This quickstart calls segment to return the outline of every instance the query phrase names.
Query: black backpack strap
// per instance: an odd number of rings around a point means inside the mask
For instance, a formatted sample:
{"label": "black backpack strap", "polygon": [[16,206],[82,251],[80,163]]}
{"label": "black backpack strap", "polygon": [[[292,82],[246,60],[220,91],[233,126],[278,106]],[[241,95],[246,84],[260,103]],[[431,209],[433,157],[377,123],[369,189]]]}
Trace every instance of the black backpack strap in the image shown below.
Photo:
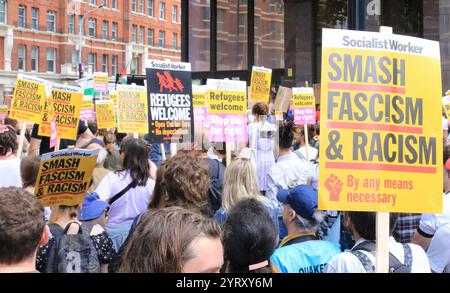
{"label": "black backpack strap", "polygon": [[68,230],[69,230],[71,225],[74,224],[78,225],[79,228],[77,234],[82,234],[82,231],[81,226],[78,222],[72,221],[73,222],[69,222],[66,226],[64,230],[63,234],[67,234]]}
{"label": "black backpack strap", "polygon": [[110,198],[109,202],[110,206],[121,197],[133,187],[131,187],[132,183],[132,182],[130,183],[122,190],[111,198]]}

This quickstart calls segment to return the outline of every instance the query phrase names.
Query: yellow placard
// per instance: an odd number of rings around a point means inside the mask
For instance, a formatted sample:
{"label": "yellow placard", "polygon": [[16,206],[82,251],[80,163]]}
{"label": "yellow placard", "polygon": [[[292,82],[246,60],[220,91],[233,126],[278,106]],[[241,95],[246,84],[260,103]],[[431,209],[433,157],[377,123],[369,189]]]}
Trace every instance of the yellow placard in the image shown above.
{"label": "yellow placard", "polygon": [[65,139],[76,140],[77,136],[78,123],[80,119],[81,104],[83,97],[83,92],[81,88],[55,84],[52,88],[52,95],[45,107],[42,121],[39,128],[39,135],[46,136],[51,136],[51,130],[50,123],[53,116],[48,111],[49,107],[46,107],[51,104],[53,105],[52,109],[55,117],[56,126],[58,138]]}
{"label": "yellow placard", "polygon": [[321,93],[321,129],[319,193],[319,209],[324,210],[374,211],[385,212],[441,213],[442,209],[442,167],[442,135],[440,110],[441,84],[441,71],[439,42],[391,34],[323,29]]}
{"label": "yellow placard", "polygon": [[94,91],[95,92],[105,93],[108,92],[108,74],[106,73],[101,72],[98,72],[94,73],[93,83]]}
{"label": "yellow placard", "polygon": [[202,108],[207,107],[207,93],[205,88],[205,91],[195,91],[193,86],[193,91],[192,95],[193,105],[194,108]]}
{"label": "yellow placard", "polygon": [[98,152],[98,150],[62,150],[42,155],[35,186],[35,195],[41,202],[45,206],[64,205],[73,206],[82,203],[89,187]]}
{"label": "yellow placard", "polygon": [[246,114],[246,95],[245,91],[243,92],[232,91],[212,90],[208,90],[208,114]]}
{"label": "yellow placard", "polygon": [[147,94],[145,87],[133,86],[120,85],[117,90],[117,94],[118,102],[117,106],[118,116],[117,115],[118,123],[118,132],[123,133],[135,133],[148,134],[148,105]]}
{"label": "yellow placard", "polygon": [[114,104],[110,101],[105,100],[103,101],[97,101],[95,106],[96,112],[96,118],[98,129],[105,129],[114,128],[116,127],[115,118],[115,113]]}
{"label": "yellow placard", "polygon": [[251,77],[250,94],[251,98],[255,101],[269,103],[272,70],[266,68],[253,66],[252,71]]}
{"label": "yellow placard", "polygon": [[37,124],[41,123],[41,118],[44,108],[46,97],[46,86],[48,86],[47,81],[40,79],[19,74],[15,85],[10,112],[10,118],[22,121],[32,122]]}
{"label": "yellow placard", "polygon": [[118,94],[116,93],[111,94],[109,95],[110,99],[114,104],[115,105],[117,105],[118,100],[117,98]]}
{"label": "yellow placard", "polygon": [[8,106],[6,105],[0,105],[0,120],[4,120],[8,114],[9,110],[8,111]]}

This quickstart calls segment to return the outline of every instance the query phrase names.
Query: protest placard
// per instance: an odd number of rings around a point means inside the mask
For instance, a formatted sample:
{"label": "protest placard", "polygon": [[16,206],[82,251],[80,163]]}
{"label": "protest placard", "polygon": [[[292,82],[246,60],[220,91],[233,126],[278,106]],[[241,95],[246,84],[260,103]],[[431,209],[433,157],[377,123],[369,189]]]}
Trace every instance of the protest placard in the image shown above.
{"label": "protest placard", "polygon": [[290,103],[292,96],[292,89],[287,87],[281,86],[279,86],[277,94],[275,100],[274,105],[274,109],[277,111],[285,113],[289,110]]}
{"label": "protest placard", "polygon": [[292,99],[291,104],[294,110],[294,124],[315,124],[316,122],[315,116],[316,118],[315,102],[313,88],[307,87],[301,87],[299,88],[297,87],[292,89],[293,96]]}
{"label": "protest placard", "polygon": [[[65,139],[76,140],[77,136],[78,123],[80,118],[81,105],[83,97],[83,92],[82,88],[58,84],[52,84],[52,93],[51,102],[46,103],[42,121],[39,128],[39,135],[50,137],[51,135],[51,121],[54,116],[56,129],[59,139]],[[53,113],[49,115],[49,106],[52,105]]]}
{"label": "protest placard", "polygon": [[50,95],[51,85],[45,80],[34,77],[18,74],[16,83],[14,89],[13,97],[9,117],[17,120],[31,122],[38,124],[41,123],[41,118],[44,108],[46,96]]}
{"label": "protest placard", "polygon": [[272,69],[261,67],[253,66],[252,69],[250,89],[250,95],[252,100],[259,102],[263,102],[267,103],[269,102],[272,71]]}
{"label": "protest placard", "polygon": [[148,134],[148,116],[147,93],[144,86],[128,85],[118,85],[116,94],[118,101],[117,105],[118,117],[118,132],[123,133],[137,133]]}
{"label": "protest placard", "polygon": [[81,103],[80,120],[85,121],[92,121],[96,120],[96,118],[93,100],[93,96],[85,95],[83,98]]}
{"label": "protest placard", "polygon": [[94,92],[99,93],[107,93],[108,91],[108,73],[100,72],[96,72],[94,73],[93,82],[93,86]]}
{"label": "protest placard", "polygon": [[431,213],[438,213],[442,211],[442,136],[440,112],[441,80],[439,42],[391,34],[324,29],[323,34],[321,91],[321,132],[319,192],[319,210],[332,210]]}
{"label": "protest placard", "polygon": [[35,188],[35,195],[41,202],[45,206],[65,205],[72,206],[82,203],[88,189],[92,177],[92,173],[95,166],[98,153],[98,150],[62,150],[54,152],[43,154],[40,163]]}
{"label": "protest placard", "polygon": [[208,116],[210,125],[209,138],[210,142],[245,142],[247,138],[247,110],[246,105],[246,83],[243,81],[209,79],[207,79],[208,101]]}
{"label": "protest placard", "polygon": [[207,95],[207,89],[206,85],[202,86],[196,85],[192,85],[192,91],[194,114],[194,121],[195,125],[202,125],[206,126],[207,124],[208,118]]}
{"label": "protest placard", "polygon": [[191,67],[190,63],[169,62],[153,60],[149,60],[146,69],[148,102],[149,112],[149,138],[152,143],[162,143],[166,141],[175,142],[182,140],[184,142],[193,142],[193,129],[194,125],[193,120],[192,90],[191,71]]}
{"label": "protest placard", "polygon": [[101,100],[97,101],[95,106],[96,116],[97,125],[98,129],[108,129],[115,128],[116,126],[115,113],[114,104],[109,100]]}
{"label": "protest placard", "polygon": [[8,106],[6,105],[0,105],[0,122],[2,122],[3,124],[3,122],[7,116],[8,114]]}

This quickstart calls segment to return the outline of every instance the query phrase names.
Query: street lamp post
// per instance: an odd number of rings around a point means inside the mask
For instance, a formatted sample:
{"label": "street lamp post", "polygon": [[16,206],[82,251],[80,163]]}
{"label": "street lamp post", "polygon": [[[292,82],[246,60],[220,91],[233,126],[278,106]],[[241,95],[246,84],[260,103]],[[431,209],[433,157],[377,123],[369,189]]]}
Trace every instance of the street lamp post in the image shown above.
{"label": "street lamp post", "polygon": [[86,12],[82,17],[79,24],[79,28],[78,49],[78,65],[79,75],[79,79],[81,79],[83,75],[82,62],[82,39],[83,35],[84,23],[85,17],[94,11],[102,8],[106,5],[102,4]]}

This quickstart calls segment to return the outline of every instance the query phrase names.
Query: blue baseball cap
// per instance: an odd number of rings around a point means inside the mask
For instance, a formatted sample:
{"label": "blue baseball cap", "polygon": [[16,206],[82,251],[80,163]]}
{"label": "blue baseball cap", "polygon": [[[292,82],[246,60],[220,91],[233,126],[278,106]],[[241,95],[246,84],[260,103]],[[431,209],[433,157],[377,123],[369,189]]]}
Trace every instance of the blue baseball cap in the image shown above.
{"label": "blue baseball cap", "polygon": [[309,220],[313,220],[313,214],[317,211],[318,205],[318,194],[316,189],[310,185],[299,185],[294,188],[289,190],[285,189],[280,189],[277,194],[278,201],[284,204],[289,204],[294,211],[300,216]]}
{"label": "blue baseball cap", "polygon": [[100,200],[99,195],[95,192],[91,193],[87,193],[84,200],[78,219],[81,221],[87,221],[99,218],[106,208],[107,210],[110,206],[107,202]]}

